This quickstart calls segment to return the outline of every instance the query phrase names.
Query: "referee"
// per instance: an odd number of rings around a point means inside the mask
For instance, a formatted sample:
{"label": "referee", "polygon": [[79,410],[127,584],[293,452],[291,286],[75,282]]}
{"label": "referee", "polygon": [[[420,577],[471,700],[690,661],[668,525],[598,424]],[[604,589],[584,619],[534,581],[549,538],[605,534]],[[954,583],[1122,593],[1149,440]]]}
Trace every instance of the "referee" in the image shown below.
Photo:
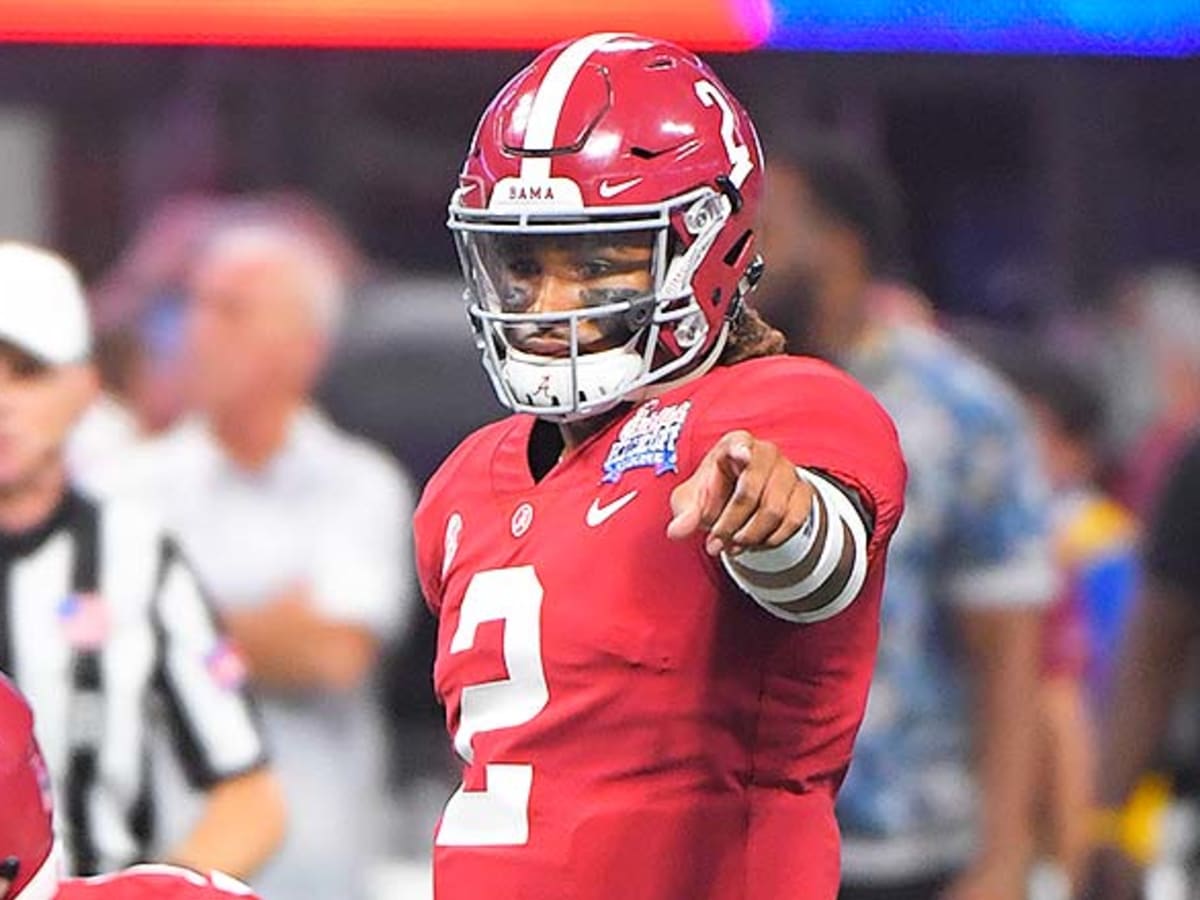
{"label": "referee", "polygon": [[88,361],[91,341],[85,301],[74,271],[60,257],[26,245],[0,242],[0,666],[26,693],[37,714],[37,731],[52,777],[61,839],[70,871],[80,875],[115,869],[146,857],[153,845],[153,810],[150,794],[148,705],[156,697],[166,714],[172,740],[191,780],[206,793],[206,805],[189,835],[165,855],[170,862],[201,870],[215,869],[246,877],[266,860],[282,838],[284,813],[279,790],[266,765],[258,725],[242,688],[244,666],[223,635],[191,573],[167,538],[138,511],[113,503],[95,503],[68,487],[62,446],[74,422],[96,395],[97,379]]}

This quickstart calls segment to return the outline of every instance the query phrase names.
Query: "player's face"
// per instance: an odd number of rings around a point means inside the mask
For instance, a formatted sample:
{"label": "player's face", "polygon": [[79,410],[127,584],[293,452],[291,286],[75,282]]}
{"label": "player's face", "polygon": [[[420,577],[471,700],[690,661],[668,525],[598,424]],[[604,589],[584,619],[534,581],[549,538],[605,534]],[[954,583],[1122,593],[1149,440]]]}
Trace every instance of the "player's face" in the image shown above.
{"label": "player's face", "polygon": [[[653,291],[651,234],[640,233],[619,235],[503,236],[494,241],[489,268],[495,291],[491,304],[495,311],[507,313],[568,313],[651,296]],[[570,354],[570,327],[564,320],[508,325],[505,330],[510,344],[519,350],[545,356],[564,356]],[[633,333],[622,315],[579,318],[578,339],[581,354],[612,349],[629,341]]]}
{"label": "player's face", "polygon": [[191,400],[203,413],[214,415],[276,397],[304,393],[318,366],[323,344],[304,296],[302,279],[280,259],[245,257],[213,260],[199,268],[193,287],[187,322],[186,379]]}
{"label": "player's face", "polygon": [[0,343],[0,494],[22,489],[49,467],[59,463],[63,445],[72,426],[97,392],[97,380],[94,370],[88,365],[48,366],[12,345]]}

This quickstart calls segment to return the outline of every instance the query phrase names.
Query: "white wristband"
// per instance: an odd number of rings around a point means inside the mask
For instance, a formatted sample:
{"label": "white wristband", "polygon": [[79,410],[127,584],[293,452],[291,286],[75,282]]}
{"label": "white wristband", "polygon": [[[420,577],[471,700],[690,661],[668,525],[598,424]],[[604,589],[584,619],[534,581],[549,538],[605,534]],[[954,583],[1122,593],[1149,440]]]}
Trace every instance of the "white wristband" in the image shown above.
{"label": "white wristband", "polygon": [[[795,622],[815,622],[835,615],[851,603],[865,582],[868,540],[861,514],[840,488],[821,475],[798,469],[798,474],[814,487],[813,511],[807,524],[781,546],[767,550],[748,550],[732,558],[722,553],[722,564],[734,582],[772,614]],[[854,557],[848,579],[836,596],[818,609],[798,611],[787,607],[815,594],[827,585],[837,572],[847,546],[847,539],[853,548]],[[797,580],[788,584],[788,570],[794,568]],[[819,558],[812,563],[814,553],[819,553]]]}
{"label": "white wristband", "polygon": [[814,488],[814,494],[808,517],[798,531],[778,547],[744,551],[738,558],[739,562],[747,567],[759,572],[770,573],[784,571],[794,566],[808,556],[822,531],[822,513],[821,504],[817,502],[814,481],[804,469],[797,468],[797,475]]}

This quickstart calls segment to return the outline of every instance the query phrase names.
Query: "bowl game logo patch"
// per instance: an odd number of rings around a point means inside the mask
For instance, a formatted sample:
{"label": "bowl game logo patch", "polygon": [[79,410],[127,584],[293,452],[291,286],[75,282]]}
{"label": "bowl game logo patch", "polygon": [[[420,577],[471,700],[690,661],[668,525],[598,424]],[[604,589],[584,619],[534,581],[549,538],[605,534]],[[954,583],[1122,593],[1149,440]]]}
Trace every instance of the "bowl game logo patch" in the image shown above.
{"label": "bowl game logo patch", "polygon": [[635,414],[623,425],[604,462],[602,483],[616,483],[625,471],[636,468],[653,467],[656,475],[678,471],[677,443],[691,405],[691,400],[661,408],[658,400],[650,400],[639,408]]}

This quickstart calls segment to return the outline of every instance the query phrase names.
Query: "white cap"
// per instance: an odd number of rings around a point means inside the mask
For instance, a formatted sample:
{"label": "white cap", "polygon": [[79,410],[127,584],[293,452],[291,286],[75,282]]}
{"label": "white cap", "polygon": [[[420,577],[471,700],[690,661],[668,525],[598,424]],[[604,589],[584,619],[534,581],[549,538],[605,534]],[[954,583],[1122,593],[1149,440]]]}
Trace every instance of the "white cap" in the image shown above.
{"label": "white cap", "polygon": [[91,355],[91,339],[88,311],[83,289],[74,268],[62,257],[34,246],[12,242],[0,242],[0,341],[7,341],[47,364],[60,365],[82,362]]}

